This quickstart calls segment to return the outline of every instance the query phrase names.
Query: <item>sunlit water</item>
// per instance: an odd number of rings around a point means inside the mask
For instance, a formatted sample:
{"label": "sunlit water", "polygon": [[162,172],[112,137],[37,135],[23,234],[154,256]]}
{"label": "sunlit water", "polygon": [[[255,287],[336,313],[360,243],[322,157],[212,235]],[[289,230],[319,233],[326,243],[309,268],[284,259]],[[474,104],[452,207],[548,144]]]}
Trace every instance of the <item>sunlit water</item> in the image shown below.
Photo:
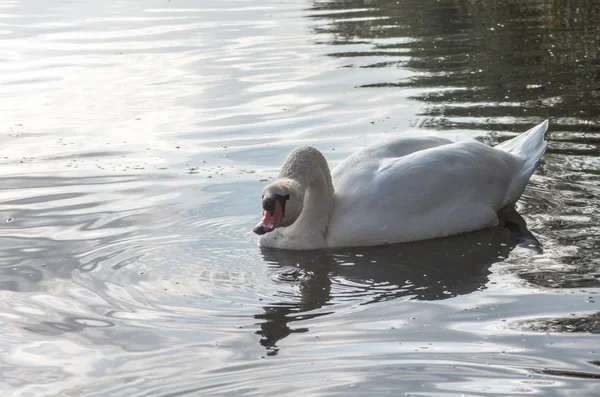
{"label": "sunlit water", "polygon": [[[20,397],[57,396],[323,396],[327,395],[500,396],[598,396],[600,388],[600,268],[599,227],[600,3],[593,1],[400,0],[324,1],[142,0],[110,1],[0,1],[0,245],[0,395]],[[319,148],[333,165],[358,148],[405,132],[442,135],[455,139],[477,138],[492,145],[528,128],[550,117],[549,149],[516,210],[503,215],[500,226],[464,236],[426,242],[376,248],[310,252],[260,250],[251,229],[259,217],[261,188],[276,176],[280,164],[294,145],[309,144]]]}

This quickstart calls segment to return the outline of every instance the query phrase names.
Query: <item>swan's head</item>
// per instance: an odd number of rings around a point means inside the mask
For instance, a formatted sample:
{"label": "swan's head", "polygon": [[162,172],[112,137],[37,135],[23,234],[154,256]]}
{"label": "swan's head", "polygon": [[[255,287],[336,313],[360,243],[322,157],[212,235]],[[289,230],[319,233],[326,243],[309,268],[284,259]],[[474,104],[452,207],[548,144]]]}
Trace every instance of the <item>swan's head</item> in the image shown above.
{"label": "swan's head", "polygon": [[263,189],[262,200],[262,215],[261,220],[252,231],[260,235],[273,231],[275,228],[288,226],[294,223],[299,217],[303,207],[303,195],[299,193],[299,184],[293,180],[287,179],[280,179],[275,182],[267,186]]}

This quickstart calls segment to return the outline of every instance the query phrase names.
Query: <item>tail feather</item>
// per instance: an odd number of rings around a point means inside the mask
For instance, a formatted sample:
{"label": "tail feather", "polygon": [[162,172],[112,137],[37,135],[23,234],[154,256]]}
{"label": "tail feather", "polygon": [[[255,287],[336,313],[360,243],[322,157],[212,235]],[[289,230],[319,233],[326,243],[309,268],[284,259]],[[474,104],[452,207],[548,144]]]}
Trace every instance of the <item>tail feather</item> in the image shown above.
{"label": "tail feather", "polygon": [[[536,126],[512,139],[504,142],[496,146],[497,148],[515,155],[522,157],[530,158],[532,153],[531,152],[541,148],[544,142],[544,135],[548,127],[548,119],[542,123]],[[539,155],[540,158],[543,154],[543,150]]]}
{"label": "tail feather", "polygon": [[520,158],[524,161],[523,166],[515,177],[501,205],[502,208],[512,205],[519,199],[545,151],[547,146],[547,141],[544,140],[544,135],[548,127],[548,119],[540,124],[512,139],[504,142],[496,146],[496,148],[507,152]]}

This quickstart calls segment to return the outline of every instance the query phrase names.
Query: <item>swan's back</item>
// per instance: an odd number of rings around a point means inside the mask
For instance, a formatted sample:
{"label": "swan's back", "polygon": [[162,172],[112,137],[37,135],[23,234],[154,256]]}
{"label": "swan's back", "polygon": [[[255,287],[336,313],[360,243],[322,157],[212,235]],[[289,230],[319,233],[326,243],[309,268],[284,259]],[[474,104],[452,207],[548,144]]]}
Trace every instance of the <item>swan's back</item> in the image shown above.
{"label": "swan's back", "polygon": [[342,190],[351,189],[355,183],[360,182],[368,181],[375,169],[379,168],[380,162],[390,159],[396,159],[416,152],[435,147],[454,143],[446,138],[436,137],[404,137],[369,146],[354,153],[333,169],[332,176],[336,190]]}
{"label": "swan's back", "polygon": [[454,143],[444,138],[402,138],[358,151],[336,167],[332,173],[336,194],[336,200],[334,210],[327,234],[327,246],[363,246],[437,238],[484,228],[497,223],[497,212],[503,207],[516,201],[524,189],[545,148],[543,138],[544,126],[536,131],[515,144],[493,148],[473,140]]}

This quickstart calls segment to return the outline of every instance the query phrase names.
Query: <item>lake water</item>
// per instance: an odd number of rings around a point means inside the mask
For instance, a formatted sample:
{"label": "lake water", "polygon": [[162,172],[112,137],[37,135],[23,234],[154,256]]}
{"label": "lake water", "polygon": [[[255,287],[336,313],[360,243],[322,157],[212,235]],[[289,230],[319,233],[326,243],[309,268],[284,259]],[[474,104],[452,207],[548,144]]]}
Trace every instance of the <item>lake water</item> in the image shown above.
{"label": "lake water", "polygon": [[[600,23],[599,1],[509,0],[288,0],[143,0],[87,1],[1,0],[0,17],[0,395],[19,397],[64,396],[431,396],[600,396]],[[260,189],[277,175],[279,166],[294,146],[308,144],[322,150],[332,166],[362,146],[406,133],[434,134],[457,139],[477,138],[491,145],[514,136],[549,117],[549,148],[515,212],[504,214],[502,226],[443,240],[375,248],[309,252],[261,251],[251,230],[260,216]]]}

